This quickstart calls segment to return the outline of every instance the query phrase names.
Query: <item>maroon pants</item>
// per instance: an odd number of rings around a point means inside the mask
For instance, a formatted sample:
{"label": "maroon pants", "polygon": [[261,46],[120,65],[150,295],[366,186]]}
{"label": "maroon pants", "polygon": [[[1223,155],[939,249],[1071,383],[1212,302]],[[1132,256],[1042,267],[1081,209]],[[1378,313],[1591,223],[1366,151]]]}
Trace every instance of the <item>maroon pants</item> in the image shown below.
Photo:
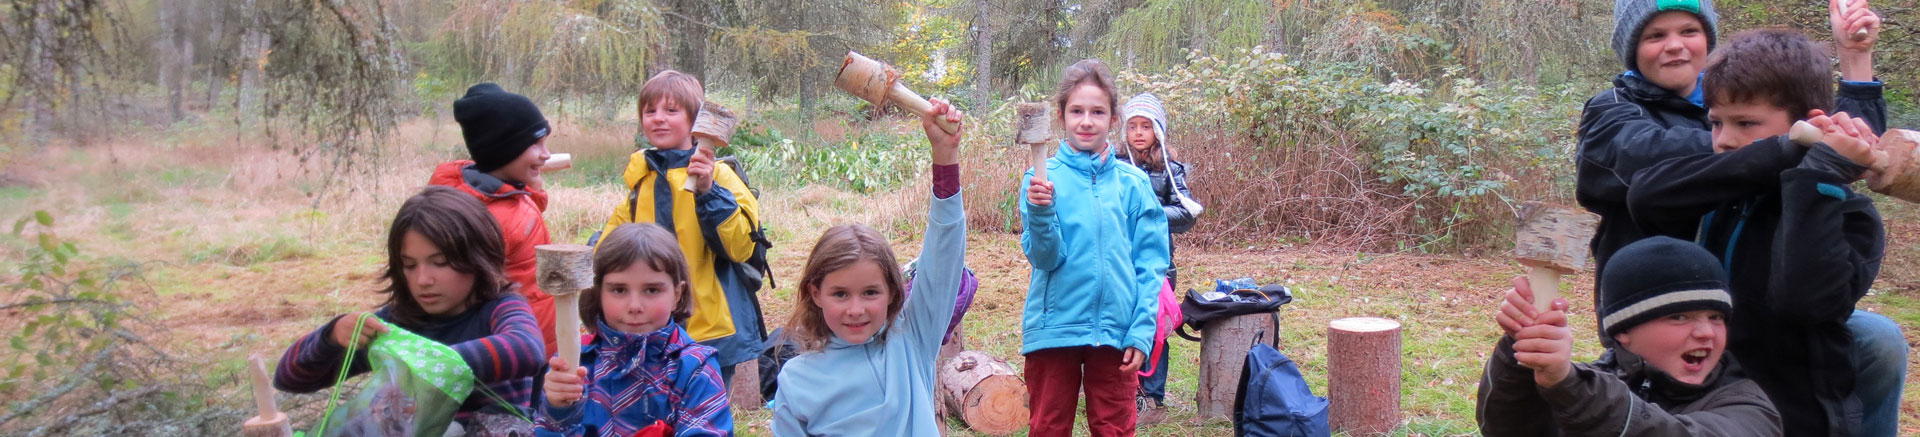
{"label": "maroon pants", "polygon": [[1124,351],[1108,347],[1089,347],[1083,346],[1040,350],[1026,354],[1025,378],[1030,390],[1030,437],[1070,436],[1081,389],[1085,387],[1088,430],[1092,436],[1134,436],[1135,408],[1134,397],[1138,384],[1136,373],[1121,371]]}

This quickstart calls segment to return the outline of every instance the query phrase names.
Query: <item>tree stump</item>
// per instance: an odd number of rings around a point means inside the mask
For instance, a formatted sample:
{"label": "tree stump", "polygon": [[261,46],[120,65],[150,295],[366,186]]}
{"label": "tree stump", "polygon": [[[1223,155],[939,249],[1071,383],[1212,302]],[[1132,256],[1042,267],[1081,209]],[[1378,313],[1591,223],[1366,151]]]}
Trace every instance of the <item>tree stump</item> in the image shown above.
{"label": "tree stump", "polygon": [[984,434],[1005,435],[1025,428],[1030,418],[1027,386],[1016,371],[1003,360],[979,351],[963,351],[939,366],[937,377],[938,381],[937,390],[943,392],[946,404],[946,411],[962,420],[971,429]]}
{"label": "tree stump", "polygon": [[1398,425],[1400,420],[1401,344],[1400,323],[1384,318],[1358,317],[1331,321],[1328,328],[1329,424],[1335,432],[1345,431],[1351,435],[1371,435],[1388,433]]}
{"label": "tree stump", "polygon": [[1201,343],[1199,379],[1196,395],[1196,423],[1230,422],[1233,417],[1234,402],[1247,354],[1257,335],[1259,342],[1273,344],[1277,330],[1273,313],[1261,313],[1236,316],[1211,322],[1206,325]]}
{"label": "tree stump", "polygon": [[755,411],[761,409],[765,402],[761,394],[761,385],[758,360],[749,360],[735,365],[733,378],[729,390],[729,406],[734,411]]}

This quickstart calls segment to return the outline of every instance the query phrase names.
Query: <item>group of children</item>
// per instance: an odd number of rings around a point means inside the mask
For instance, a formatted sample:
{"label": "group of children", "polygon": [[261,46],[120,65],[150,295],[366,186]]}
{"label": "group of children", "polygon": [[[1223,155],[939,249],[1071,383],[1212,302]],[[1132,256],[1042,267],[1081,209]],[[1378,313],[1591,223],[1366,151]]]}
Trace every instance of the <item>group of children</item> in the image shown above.
{"label": "group of children", "polygon": [[[365,354],[354,355],[393,325],[454,347],[490,396],[471,396],[454,417],[465,426],[499,427],[501,416],[531,412],[530,430],[539,435],[730,435],[734,426],[727,391],[734,365],[757,357],[765,339],[756,300],[733,268],[755,250],[749,235],[760,205],[738,175],[689,135],[705,93],[696,79],[669,69],[647,80],[638,97],[642,133],[651,145],[632,154],[622,180],[629,191],[594,238],[593,281],[576,308],[587,332],[575,367],[556,355],[554,324],[554,299],[536,288],[534,247],[552,241],[541,216],[548,203],[541,172],[551,129],[533,102],[490,83],[475,85],[453,105],[471,158],[438,165],[425,188],[404,202],[389,231],[386,302],[368,318],[356,312],[337,316],[289,347],[276,370],[274,387],[291,393],[324,390],[340,378],[370,371]],[[1109,130],[1122,119],[1111,72],[1096,59],[1069,66],[1053,104],[1070,134],[1047,164],[1054,177],[1027,180],[1022,245],[1035,268],[1022,328],[1027,377],[1033,384],[1032,435],[1069,435],[1081,388],[1087,389],[1089,425],[1095,435],[1131,435],[1137,408],[1159,412],[1164,394],[1166,353],[1152,374],[1135,374],[1155,347],[1155,300],[1171,283],[1169,234],[1189,229],[1199,208],[1186,191],[1185,168],[1166,146],[1166,111],[1150,93],[1129,101],[1125,147],[1110,147]],[[922,120],[931,149],[933,190],[924,242],[914,275],[906,280],[883,234],[863,224],[838,225],[823,232],[807,259],[786,328],[803,353],[783,366],[771,406],[776,435],[933,435],[939,430],[934,413],[934,365],[961,284],[966,241],[958,147],[965,128],[949,134],[934,123],[938,117],[959,124],[961,112],[938,100]]]}
{"label": "group of children", "polygon": [[[1602,218],[1591,248],[1600,265],[1594,303],[1605,354],[1594,363],[1572,364],[1564,300],[1538,312],[1526,281],[1516,278],[1494,318],[1505,333],[1488,362],[1479,389],[1477,419],[1486,435],[1895,435],[1907,356],[1905,340],[1891,319],[1853,308],[1876,278],[1884,249],[1883,225],[1870,197],[1852,191],[1852,183],[1869,177],[1881,157],[1876,152],[1877,135],[1885,130],[1885,104],[1872,73],[1871,51],[1881,19],[1861,1],[1832,0],[1828,7],[1841,74],[1836,97],[1828,53],[1805,36],[1787,29],[1741,31],[1715,52],[1716,14],[1709,0],[1616,0],[1613,47],[1629,70],[1586,104],[1579,131],[1577,200]],[[1807,121],[1822,133],[1817,144],[1801,145],[1785,136],[1796,120]]]}

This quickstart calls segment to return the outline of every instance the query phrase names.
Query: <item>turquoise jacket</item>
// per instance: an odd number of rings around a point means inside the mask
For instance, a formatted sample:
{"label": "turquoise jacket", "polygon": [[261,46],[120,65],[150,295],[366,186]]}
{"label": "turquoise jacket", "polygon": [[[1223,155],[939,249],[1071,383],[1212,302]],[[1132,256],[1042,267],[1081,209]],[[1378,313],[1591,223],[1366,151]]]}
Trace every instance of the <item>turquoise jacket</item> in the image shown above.
{"label": "turquoise jacket", "polygon": [[1046,161],[1048,178],[1053,184],[1053,202],[1046,206],[1031,205],[1021,196],[1023,227],[1020,244],[1033,268],[1022,320],[1022,354],[1044,349],[1083,346],[1131,348],[1150,354],[1154,336],[1158,293],[1170,260],[1167,221],[1146,173],[1109,156],[1097,156],[1076,150],[1062,140],[1056,154]]}
{"label": "turquoise jacket", "polygon": [[833,336],[823,350],[804,353],[787,362],[778,376],[779,388],[770,406],[773,411],[771,430],[774,436],[826,435],[833,436],[932,436],[940,434],[934,410],[935,361],[952,314],[962,277],[966,238],[962,194],[930,200],[929,217],[914,281],[900,313],[878,335],[861,344],[852,344]]}

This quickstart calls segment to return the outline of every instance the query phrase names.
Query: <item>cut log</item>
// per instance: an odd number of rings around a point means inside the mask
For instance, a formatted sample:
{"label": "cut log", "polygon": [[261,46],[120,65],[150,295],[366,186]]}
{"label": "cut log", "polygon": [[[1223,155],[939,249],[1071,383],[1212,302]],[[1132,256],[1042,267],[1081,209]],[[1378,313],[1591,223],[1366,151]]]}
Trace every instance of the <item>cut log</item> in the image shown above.
{"label": "cut log", "polygon": [[1201,425],[1231,421],[1233,417],[1234,400],[1238,392],[1241,375],[1249,349],[1256,340],[1262,343],[1273,344],[1277,333],[1272,312],[1236,316],[1210,322],[1206,325],[1201,343],[1199,380],[1195,395],[1196,413],[1195,422]]}
{"label": "cut log", "polygon": [[1401,343],[1400,323],[1384,318],[1359,317],[1338,319],[1331,322],[1328,329],[1329,423],[1335,432],[1345,431],[1350,435],[1373,435],[1391,432],[1400,422]]}
{"label": "cut log", "polygon": [[761,409],[765,402],[761,394],[761,385],[758,360],[750,360],[735,365],[733,379],[730,385],[729,394],[729,406],[734,411],[755,411]]}
{"label": "cut log", "polygon": [[1027,386],[1016,371],[1005,361],[979,351],[962,351],[941,365],[938,372],[938,390],[945,392],[946,410],[959,418],[973,431],[994,435],[1006,435],[1025,428],[1030,418]]}

